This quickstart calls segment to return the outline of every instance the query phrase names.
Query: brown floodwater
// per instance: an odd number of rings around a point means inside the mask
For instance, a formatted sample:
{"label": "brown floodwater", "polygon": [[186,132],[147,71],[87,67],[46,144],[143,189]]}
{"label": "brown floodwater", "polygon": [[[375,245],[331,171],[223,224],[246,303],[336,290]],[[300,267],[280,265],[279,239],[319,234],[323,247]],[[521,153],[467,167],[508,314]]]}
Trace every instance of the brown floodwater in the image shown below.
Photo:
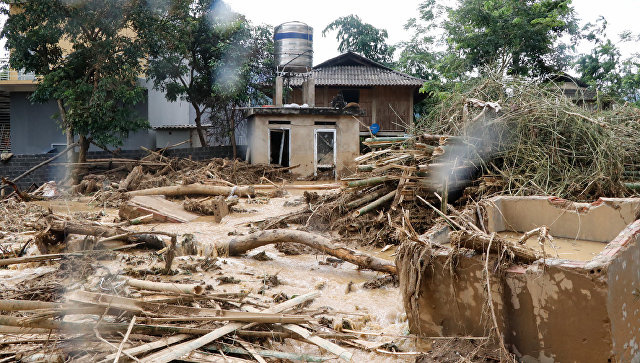
{"label": "brown floodwater", "polygon": [[[607,243],[603,242],[589,241],[575,239],[556,237],[552,236],[553,240],[552,242],[555,248],[549,244],[549,241],[545,239],[544,244],[544,251],[548,257],[582,261],[588,261],[592,259],[606,247]],[[496,233],[501,237],[510,241],[517,242],[524,234],[520,232],[506,231]],[[525,245],[537,251],[542,252],[542,247],[538,241],[538,235],[536,235],[526,241]]]}
{"label": "brown floodwater", "polygon": [[[347,318],[356,330],[371,334],[359,338],[374,342],[391,342],[405,352],[416,351],[414,338],[408,337],[408,325],[399,288],[390,286],[372,290],[362,288],[363,283],[385,275],[380,273],[359,270],[349,263],[330,263],[325,255],[308,254],[293,256],[284,255],[272,246],[266,246],[250,251],[246,256],[219,258],[220,270],[194,273],[190,278],[213,286],[216,292],[232,292],[249,291],[256,295],[263,286],[263,276],[268,275],[277,275],[281,285],[267,288],[262,296],[266,304],[273,304],[272,296],[283,293],[290,297],[318,290],[321,294],[308,309],[329,308],[329,315],[336,324]],[[232,238],[236,234],[245,234],[258,229],[263,220],[302,210],[305,206],[302,199],[303,190],[290,190],[286,197],[272,198],[241,199],[236,208],[244,212],[226,215],[219,224],[214,222],[212,217],[202,217],[191,223],[169,223],[147,224],[128,227],[140,231],[154,230],[175,233],[179,235],[192,234],[198,244],[200,256],[178,256],[174,266],[184,263],[191,263],[212,253],[215,244]],[[86,212],[104,211],[103,222],[112,222],[117,216],[117,210],[87,204],[88,200],[72,201],[56,200],[37,203],[61,214],[72,214],[79,211]],[[353,362],[413,362],[416,355],[396,356],[353,348],[346,348],[354,354]],[[320,351],[316,346],[289,339],[284,343],[275,343],[273,349],[290,352],[311,354],[332,357],[329,353]],[[379,249],[354,248],[381,258],[394,260],[395,247],[381,253]],[[114,273],[122,272],[124,265],[116,261],[105,261],[103,265]],[[240,283],[219,285],[219,276],[235,277]],[[268,261],[257,261],[250,257],[263,251],[273,260]],[[302,203],[298,205],[290,205],[296,200]],[[322,194],[332,191],[317,191]]]}

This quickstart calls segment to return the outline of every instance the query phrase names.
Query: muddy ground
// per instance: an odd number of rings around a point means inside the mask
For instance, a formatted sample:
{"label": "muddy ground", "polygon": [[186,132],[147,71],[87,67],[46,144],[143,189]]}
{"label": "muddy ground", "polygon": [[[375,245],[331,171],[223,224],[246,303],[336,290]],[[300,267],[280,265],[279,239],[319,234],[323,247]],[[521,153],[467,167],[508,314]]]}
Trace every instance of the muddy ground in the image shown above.
{"label": "muddy ground", "polygon": [[[215,243],[258,230],[266,219],[302,210],[305,206],[301,191],[293,190],[282,197],[272,198],[242,199],[219,224],[214,222],[212,217],[202,217],[190,223],[154,223],[128,227],[140,231],[163,231],[177,234],[180,240],[191,238],[197,247],[197,254],[180,256],[175,259],[171,276],[159,275],[164,265],[162,258],[146,250],[119,252],[110,258],[91,261],[92,275],[76,279],[67,277],[69,291],[85,283],[102,285],[118,276],[126,276],[184,283],[197,282],[206,284],[209,292],[245,292],[254,306],[267,307],[292,297],[313,291],[320,291],[321,295],[307,309],[314,311],[320,325],[340,331],[357,335],[361,341],[359,347],[345,347],[353,353],[353,362],[425,362],[486,361],[474,358],[481,349],[473,342],[447,339],[425,340],[410,334],[400,292],[395,281],[381,273],[361,270],[346,262],[293,245],[281,246],[270,245],[253,250],[243,257],[220,257],[215,255]],[[31,206],[35,205],[50,209],[57,214],[88,218],[98,222],[118,222],[118,210],[94,204],[87,204],[89,198],[78,198],[73,200],[62,200],[31,202]],[[20,287],[32,284],[43,276],[59,267],[56,263],[33,263],[0,270],[0,288],[5,291],[19,291]],[[284,343],[273,342],[270,349],[286,352],[309,354],[331,358],[330,354],[313,345],[287,338]],[[389,260],[394,260],[395,246],[389,246],[383,253],[381,248],[367,248],[351,245],[347,247]],[[24,240],[29,238],[31,231],[25,229],[21,235]],[[13,338],[11,334],[0,334],[0,341]],[[370,350],[362,349],[362,344],[370,346]],[[338,238],[325,232],[324,237]],[[291,228],[302,228],[293,224]]]}

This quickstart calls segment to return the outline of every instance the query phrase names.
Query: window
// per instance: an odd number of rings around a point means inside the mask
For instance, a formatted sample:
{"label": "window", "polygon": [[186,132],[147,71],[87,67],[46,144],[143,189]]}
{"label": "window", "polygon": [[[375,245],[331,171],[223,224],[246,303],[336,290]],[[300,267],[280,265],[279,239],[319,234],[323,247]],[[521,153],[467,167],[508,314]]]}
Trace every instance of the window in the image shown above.
{"label": "window", "polygon": [[355,102],[353,103],[358,103],[361,101],[359,100],[360,94],[360,90],[356,89],[349,89],[345,90],[342,90],[341,92],[346,103]]}

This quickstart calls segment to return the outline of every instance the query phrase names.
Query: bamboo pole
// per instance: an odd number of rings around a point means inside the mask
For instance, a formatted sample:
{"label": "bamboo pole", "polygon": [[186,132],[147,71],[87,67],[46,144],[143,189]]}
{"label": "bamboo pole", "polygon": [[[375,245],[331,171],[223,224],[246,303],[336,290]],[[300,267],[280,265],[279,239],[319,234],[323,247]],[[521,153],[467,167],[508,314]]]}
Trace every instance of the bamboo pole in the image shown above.
{"label": "bamboo pole", "polygon": [[[291,353],[268,350],[256,350],[255,353],[263,357],[281,359],[288,361],[320,362],[333,359],[331,356],[326,358],[302,353]],[[202,349],[206,351],[215,352],[221,351],[225,353],[244,355],[251,355],[250,352],[243,348],[214,344],[203,347]]]}
{"label": "bamboo pole", "polygon": [[[167,363],[175,359],[178,359],[194,350],[206,345],[221,337],[245,326],[245,323],[230,323],[209,333],[201,337],[173,346],[167,348],[151,355],[142,360],[142,362],[155,363]],[[295,306],[318,297],[320,295],[317,291],[299,296],[265,310],[262,312],[269,313],[279,313],[290,309]]]}
{"label": "bamboo pole", "polygon": [[125,283],[129,286],[152,291],[167,292],[190,294],[201,295],[204,291],[204,286],[197,284],[181,284],[171,283],[157,282],[128,278]]}
{"label": "bamboo pole", "polygon": [[397,190],[393,190],[393,191],[376,200],[357,210],[353,213],[353,217],[358,217],[369,212],[390,201],[394,198],[397,192]]}
{"label": "bamboo pole", "polygon": [[347,186],[350,188],[360,187],[365,186],[372,186],[384,183],[385,182],[390,179],[386,176],[381,176],[377,177],[374,177],[366,179],[352,181],[348,182]]}
{"label": "bamboo pole", "polygon": [[132,191],[125,193],[131,197],[137,196],[158,195],[172,196],[195,195],[220,195],[227,196],[233,194],[243,197],[255,195],[254,187],[250,186],[240,186],[234,187],[210,185],[195,183],[195,184],[172,186],[154,188]]}
{"label": "bamboo pole", "polygon": [[624,186],[629,189],[634,190],[640,190],[640,183],[624,183]]}
{"label": "bamboo pole", "polygon": [[369,193],[363,197],[360,198],[346,204],[345,207],[348,209],[352,209],[360,206],[366,203],[368,203],[384,195],[388,192],[387,189],[383,188],[381,189],[376,191],[372,193]]}

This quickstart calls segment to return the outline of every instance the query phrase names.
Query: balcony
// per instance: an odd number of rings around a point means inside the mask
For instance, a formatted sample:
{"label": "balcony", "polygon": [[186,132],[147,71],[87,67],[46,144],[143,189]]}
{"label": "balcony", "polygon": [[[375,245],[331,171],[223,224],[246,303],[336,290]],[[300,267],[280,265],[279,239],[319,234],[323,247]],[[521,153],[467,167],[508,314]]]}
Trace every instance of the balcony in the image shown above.
{"label": "balcony", "polygon": [[0,58],[0,90],[12,92],[21,91],[32,91],[35,89],[37,78],[33,72],[26,72],[19,70],[10,69],[8,66],[8,58]]}

